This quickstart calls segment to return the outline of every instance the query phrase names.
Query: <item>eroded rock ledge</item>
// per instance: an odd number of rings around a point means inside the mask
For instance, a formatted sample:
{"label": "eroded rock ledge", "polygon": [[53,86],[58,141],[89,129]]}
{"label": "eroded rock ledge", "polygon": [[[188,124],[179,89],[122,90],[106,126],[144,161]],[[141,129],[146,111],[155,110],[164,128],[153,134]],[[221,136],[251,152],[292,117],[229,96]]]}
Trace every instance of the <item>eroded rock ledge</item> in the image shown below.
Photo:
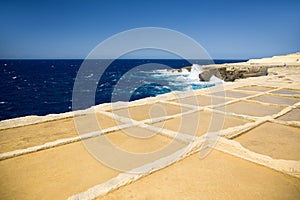
{"label": "eroded rock ledge", "polygon": [[[268,68],[281,67],[300,67],[300,52],[297,53],[279,56],[275,56],[271,58],[254,59],[246,62],[228,64],[228,63],[224,64],[220,64],[208,65],[202,67],[203,71],[199,73],[199,77],[200,81],[209,81],[212,76],[215,76],[225,81],[234,81],[237,79],[239,79],[251,77],[264,76],[268,75]],[[189,66],[182,68],[191,71],[192,66]],[[178,72],[182,71],[182,69],[179,69]]]}
{"label": "eroded rock ledge", "polygon": [[214,66],[208,66],[204,68],[204,71],[199,74],[199,77],[200,81],[209,81],[210,79],[213,75],[225,81],[233,81],[237,79],[246,78],[251,77],[264,76],[268,74],[268,67],[266,66],[253,66],[248,64],[234,65],[227,65],[227,63],[224,67],[224,65]]}

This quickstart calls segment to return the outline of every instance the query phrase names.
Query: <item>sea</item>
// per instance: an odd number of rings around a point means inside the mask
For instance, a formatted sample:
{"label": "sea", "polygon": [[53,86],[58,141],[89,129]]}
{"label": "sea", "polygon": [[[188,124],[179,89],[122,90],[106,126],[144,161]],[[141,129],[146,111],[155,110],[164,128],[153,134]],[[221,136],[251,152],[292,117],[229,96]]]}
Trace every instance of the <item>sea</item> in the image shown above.
{"label": "sea", "polygon": [[[41,116],[49,114],[63,113],[74,110],[72,106],[73,92],[74,84],[78,78],[78,73],[80,69],[85,61],[81,59],[52,59],[48,60],[44,59],[37,59],[33,60],[29,59],[1,59],[0,64],[0,120],[4,120],[31,115],[36,115]],[[94,69],[105,68],[100,76],[91,70],[86,73],[83,78],[88,81],[93,80],[96,85],[96,90],[86,91],[82,91],[83,96],[85,92],[93,92],[94,96],[93,104],[97,105],[102,103],[106,103],[120,101],[132,101],[167,93],[174,91],[182,91],[199,89],[213,86],[222,83],[220,79],[215,79],[208,82],[200,82],[198,78],[197,67],[211,63],[204,60],[195,60],[191,61],[176,59],[121,59],[108,62],[105,60],[89,60],[89,65],[94,66]],[[242,62],[246,60],[213,60],[217,64],[238,62]],[[172,69],[180,69],[186,66],[193,66],[191,71],[185,70],[169,70]],[[84,105],[81,109],[93,105]],[[111,63],[108,65],[103,63]]]}

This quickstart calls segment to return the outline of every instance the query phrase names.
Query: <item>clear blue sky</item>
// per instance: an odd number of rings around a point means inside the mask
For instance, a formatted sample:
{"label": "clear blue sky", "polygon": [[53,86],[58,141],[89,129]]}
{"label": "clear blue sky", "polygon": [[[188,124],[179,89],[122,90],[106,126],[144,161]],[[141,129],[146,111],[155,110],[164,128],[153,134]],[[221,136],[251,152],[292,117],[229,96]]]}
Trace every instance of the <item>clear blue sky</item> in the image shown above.
{"label": "clear blue sky", "polygon": [[1,0],[0,5],[0,58],[84,58],[98,43],[115,34],[129,29],[141,27],[162,27],[179,31],[193,38],[205,48],[213,58],[243,59],[276,55],[300,51],[300,0],[272,1],[255,0],[239,1],[203,0],[185,1],[131,0],[109,0],[87,1],[72,0],[68,1],[60,0]]}

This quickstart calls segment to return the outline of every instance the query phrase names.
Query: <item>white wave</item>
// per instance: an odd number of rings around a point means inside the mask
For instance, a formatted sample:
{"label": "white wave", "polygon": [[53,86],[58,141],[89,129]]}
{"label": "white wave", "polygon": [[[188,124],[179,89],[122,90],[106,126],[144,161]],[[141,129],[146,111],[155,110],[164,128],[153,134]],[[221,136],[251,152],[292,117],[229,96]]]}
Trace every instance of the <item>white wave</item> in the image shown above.
{"label": "white wave", "polygon": [[166,86],[162,86],[162,88],[166,89],[170,89],[170,87]]}
{"label": "white wave", "polygon": [[157,73],[165,73],[169,71],[166,69],[157,69],[159,70],[155,70],[152,72]]}
{"label": "white wave", "polygon": [[190,74],[190,72],[186,69],[183,68],[181,74]]}
{"label": "white wave", "polygon": [[191,71],[188,77],[188,78],[192,79],[196,79],[199,80],[199,73],[201,73],[203,71],[202,66],[201,66],[197,64],[193,64],[191,68]]}
{"label": "white wave", "polygon": [[161,69],[152,71],[156,74],[153,76],[167,76],[165,75],[172,76],[184,75],[188,75],[191,73],[188,70],[183,68],[180,72],[177,70],[176,69],[172,70],[168,69]]}
{"label": "white wave", "polygon": [[220,79],[217,77],[213,75],[210,79],[209,83],[219,84],[223,84],[225,82],[221,79]]}
{"label": "white wave", "polygon": [[154,77],[160,77],[173,76],[177,76],[181,74],[177,72],[173,72],[167,71],[165,72],[158,72],[157,74],[153,74]]}
{"label": "white wave", "polygon": [[179,80],[186,81],[189,79],[185,76],[178,76],[174,79],[181,81]]}
{"label": "white wave", "polygon": [[[200,88],[202,88],[208,85],[211,85],[220,84],[224,82],[220,79],[214,76],[212,76],[210,81],[208,82],[201,82],[199,78],[199,72],[200,74],[203,70],[203,66],[197,64],[193,64],[190,71],[184,68],[180,70],[159,69],[151,71],[151,75],[150,76],[155,79],[158,79],[166,82],[166,85],[170,86],[165,88],[169,88],[173,90],[182,91],[195,89]],[[161,88],[155,88],[158,89],[163,89]]]}
{"label": "white wave", "polygon": [[93,77],[94,74],[92,73],[89,75],[85,76],[85,78],[89,78]]}

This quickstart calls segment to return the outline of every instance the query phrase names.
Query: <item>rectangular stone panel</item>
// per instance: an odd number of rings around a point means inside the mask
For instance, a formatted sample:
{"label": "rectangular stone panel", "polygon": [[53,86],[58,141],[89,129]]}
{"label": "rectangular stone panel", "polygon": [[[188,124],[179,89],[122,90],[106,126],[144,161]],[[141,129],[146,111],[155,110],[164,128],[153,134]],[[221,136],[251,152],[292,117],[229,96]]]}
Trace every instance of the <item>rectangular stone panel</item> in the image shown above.
{"label": "rectangular stone panel", "polygon": [[217,131],[231,127],[242,125],[250,121],[221,114],[204,111],[194,113],[190,114],[164,121],[152,124],[152,126],[156,127],[170,130],[190,135],[200,136],[208,132],[213,132]]}
{"label": "rectangular stone panel", "polygon": [[298,98],[288,97],[284,97],[272,95],[265,94],[265,95],[260,96],[253,98],[250,99],[253,100],[261,102],[274,104],[281,105],[292,105],[298,102],[299,102],[300,99]]}
{"label": "rectangular stone panel", "polygon": [[267,155],[275,159],[298,160],[300,160],[300,128],[293,127],[279,124],[275,123],[267,122],[237,137],[235,140],[242,144],[246,148],[257,153]]}
{"label": "rectangular stone panel", "polygon": [[287,121],[300,121],[300,109],[295,109],[291,110],[291,111],[287,113],[282,116],[281,116],[276,119]]}
{"label": "rectangular stone panel", "polygon": [[209,96],[197,95],[199,96],[194,96],[183,98],[179,98],[175,100],[172,100],[178,103],[189,104],[189,105],[202,106],[208,106],[212,105],[223,104],[232,99],[226,98],[222,98],[213,96]]}
{"label": "rectangular stone panel", "polygon": [[266,92],[270,90],[275,89],[275,88],[268,87],[262,86],[256,86],[252,85],[254,86],[246,86],[238,88],[235,89],[242,90],[250,91],[261,92]]}
{"label": "rectangular stone panel", "polygon": [[211,94],[211,95],[216,96],[226,97],[233,98],[242,98],[247,97],[253,95],[255,95],[255,93],[250,93],[242,92],[234,91],[226,90],[228,91],[223,91],[212,93]]}
{"label": "rectangular stone panel", "polygon": [[288,176],[270,169],[215,150],[203,159],[199,159],[198,153],[157,172],[151,174],[135,182],[120,188],[108,194],[103,197],[99,197],[97,200],[125,199],[123,200],[135,199],[223,199],[300,199],[300,179]]}
{"label": "rectangular stone panel", "polygon": [[80,141],[75,143],[74,143],[21,156],[1,161],[0,164],[0,193],[1,199],[21,199],[25,200],[38,199],[47,199],[51,200],[56,199],[66,199],[72,195],[86,190],[93,186],[106,181],[118,175],[119,172],[108,167],[102,164],[90,155]]}
{"label": "rectangular stone panel", "polygon": [[191,110],[187,108],[182,106],[178,106],[170,104],[164,103],[156,103],[154,104],[149,104],[136,106],[115,110],[110,110],[112,113],[120,116],[140,121],[140,120],[144,120],[149,119],[161,117],[168,116],[181,113],[189,110]]}
{"label": "rectangular stone panel", "polygon": [[300,95],[300,91],[299,90],[285,89],[280,89],[280,90],[272,92],[273,94],[277,94],[290,95]]}
{"label": "rectangular stone panel", "polygon": [[111,118],[101,114],[97,113],[98,114],[85,114],[85,115],[56,120],[40,123],[19,127],[0,130],[0,153],[11,151],[18,149],[22,149],[30,147],[45,144],[43,143],[54,141],[60,139],[73,137],[78,136],[78,131],[81,133],[79,134],[102,130],[111,127],[116,126],[121,123]]}
{"label": "rectangular stone panel", "polygon": [[226,112],[228,112],[245,115],[260,117],[265,117],[263,116],[271,115],[275,114],[279,112],[283,109],[283,107],[271,106],[262,105],[258,103],[254,103],[246,101],[239,101],[239,102],[216,108],[214,109],[221,110],[226,110]]}

